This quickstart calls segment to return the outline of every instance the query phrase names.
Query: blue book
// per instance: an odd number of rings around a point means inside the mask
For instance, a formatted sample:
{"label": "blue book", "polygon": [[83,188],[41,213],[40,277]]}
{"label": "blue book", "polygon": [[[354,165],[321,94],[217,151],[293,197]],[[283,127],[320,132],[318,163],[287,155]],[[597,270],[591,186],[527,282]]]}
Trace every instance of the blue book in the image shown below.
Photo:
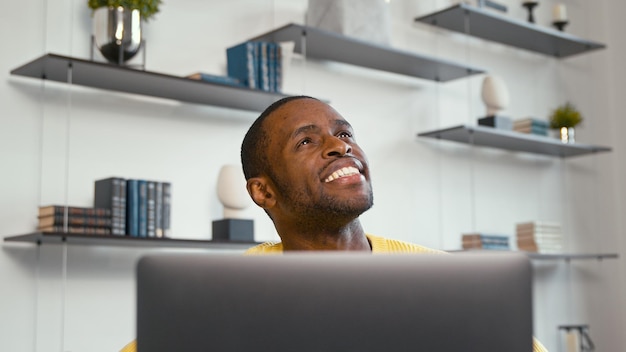
{"label": "blue book", "polygon": [[258,49],[256,43],[248,41],[226,49],[227,57],[227,68],[228,76],[239,80],[245,86],[252,89],[257,89],[257,60],[256,53]]}
{"label": "blue book", "polygon": [[138,229],[139,237],[147,237],[147,229],[148,207],[148,200],[147,181],[143,180],[138,180],[139,192],[139,202],[138,200],[139,210],[138,212],[139,216],[139,227]]}
{"label": "blue book", "polygon": [[280,82],[282,67],[281,52],[281,48],[278,43],[270,42],[268,47],[269,57],[268,63],[269,73],[270,91],[275,92],[281,92]]}
{"label": "blue book", "polygon": [[270,92],[276,92],[276,68],[275,64],[276,60],[276,48],[277,44],[272,42],[268,42],[268,65],[269,87]]}
{"label": "blue book", "polygon": [[280,44],[276,43],[275,44],[275,50],[276,50],[274,66],[275,66],[275,74],[274,72],[275,78],[275,92],[281,92],[282,90],[282,48]]}
{"label": "blue book", "polygon": [[205,82],[217,84],[227,85],[239,87],[243,86],[242,82],[238,79],[234,77],[224,76],[215,75],[201,72],[197,72],[186,77],[186,78],[203,81]]}
{"label": "blue book", "polygon": [[270,77],[269,68],[270,62],[269,54],[270,47],[269,43],[265,42],[256,42],[258,53],[258,80],[259,84],[258,85],[259,89],[266,91],[270,91]]}
{"label": "blue book", "polygon": [[138,180],[133,179],[129,179],[127,182],[127,202],[126,231],[129,236],[134,237],[139,237],[139,189]]}

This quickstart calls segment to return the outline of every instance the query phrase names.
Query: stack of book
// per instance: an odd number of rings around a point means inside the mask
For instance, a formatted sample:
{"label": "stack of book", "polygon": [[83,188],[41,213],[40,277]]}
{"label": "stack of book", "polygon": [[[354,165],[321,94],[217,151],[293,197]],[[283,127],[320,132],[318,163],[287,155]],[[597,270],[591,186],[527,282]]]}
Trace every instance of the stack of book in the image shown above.
{"label": "stack of book", "polygon": [[226,49],[227,59],[227,68],[228,76],[241,82],[244,86],[249,88],[272,92],[280,92],[282,88],[282,52],[279,43],[256,41],[248,41]]}
{"label": "stack of book", "polygon": [[534,134],[538,135],[547,136],[549,129],[549,123],[545,120],[530,117],[528,118],[520,119],[513,121],[513,130],[522,133]]}
{"label": "stack of book", "polygon": [[548,253],[562,253],[563,248],[562,239],[562,233],[560,224],[555,222],[537,221],[516,224],[516,233],[518,249],[524,251],[550,254]]}
{"label": "stack of book", "polygon": [[503,235],[492,234],[474,233],[462,234],[462,248],[466,250],[473,249],[505,250],[509,250],[509,236]]}
{"label": "stack of book", "polygon": [[112,216],[112,235],[127,235],[133,237],[169,237],[170,233],[171,198],[171,186],[170,182],[164,182],[136,179],[126,179],[118,177],[112,177],[95,181],[94,206],[100,208],[110,209]]}
{"label": "stack of book", "polygon": [[112,214],[110,209],[54,205],[39,207],[38,220],[38,230],[42,232],[65,233],[74,233],[104,235],[110,235],[112,232]]}

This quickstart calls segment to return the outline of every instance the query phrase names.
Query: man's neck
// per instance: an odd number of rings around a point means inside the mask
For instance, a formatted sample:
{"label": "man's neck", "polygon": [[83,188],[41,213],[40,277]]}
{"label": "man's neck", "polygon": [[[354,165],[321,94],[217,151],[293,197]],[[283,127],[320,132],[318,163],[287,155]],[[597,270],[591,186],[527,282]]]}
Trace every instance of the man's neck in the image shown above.
{"label": "man's neck", "polygon": [[371,246],[358,220],[348,226],[334,231],[324,230],[317,230],[303,231],[303,230],[279,232],[283,246],[283,250],[288,251],[326,250],[329,251],[335,250],[350,251],[371,251]]}

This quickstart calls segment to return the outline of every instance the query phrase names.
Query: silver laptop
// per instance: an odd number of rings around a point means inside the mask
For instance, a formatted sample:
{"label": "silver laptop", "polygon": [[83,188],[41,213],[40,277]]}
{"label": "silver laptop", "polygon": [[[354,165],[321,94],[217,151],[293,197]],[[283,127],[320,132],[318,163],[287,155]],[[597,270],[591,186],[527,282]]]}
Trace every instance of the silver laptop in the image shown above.
{"label": "silver laptop", "polygon": [[525,256],[511,253],[432,255],[382,255],[315,252],[267,256],[251,256],[203,254],[150,254],[139,261],[137,272],[137,334],[138,352],[207,351],[232,352],[268,351],[274,352],[367,351],[466,351],[531,352],[532,345],[531,265]]}

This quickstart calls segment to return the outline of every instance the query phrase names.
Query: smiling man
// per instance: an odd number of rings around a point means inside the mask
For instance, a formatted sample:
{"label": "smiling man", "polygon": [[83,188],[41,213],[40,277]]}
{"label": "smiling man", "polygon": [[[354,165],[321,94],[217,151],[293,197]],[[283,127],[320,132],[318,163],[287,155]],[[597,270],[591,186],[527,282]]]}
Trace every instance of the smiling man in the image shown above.
{"label": "smiling man", "polygon": [[[245,254],[278,254],[284,251],[331,250],[358,251],[369,251],[373,253],[446,253],[440,251],[401,241],[365,234],[358,217],[373,206],[373,195],[367,158],[357,143],[352,126],[336,111],[326,103],[308,96],[294,96],[282,99],[269,106],[252,125],[244,138],[241,150],[241,158],[248,192],[255,203],[264,209],[273,222],[282,242],[267,242],[251,248]],[[544,346],[533,338],[533,352],[547,352]]]}
{"label": "smiling man", "polygon": [[248,192],[255,203],[264,209],[272,220],[281,239],[278,243],[269,242],[249,249],[246,254],[278,253],[290,250],[347,250],[354,251],[442,253],[436,250],[400,241],[365,234],[358,217],[373,205],[373,195],[367,158],[356,141],[352,127],[340,114],[327,104],[309,96],[295,96],[282,99],[268,107],[251,126],[242,143],[241,156]]}

